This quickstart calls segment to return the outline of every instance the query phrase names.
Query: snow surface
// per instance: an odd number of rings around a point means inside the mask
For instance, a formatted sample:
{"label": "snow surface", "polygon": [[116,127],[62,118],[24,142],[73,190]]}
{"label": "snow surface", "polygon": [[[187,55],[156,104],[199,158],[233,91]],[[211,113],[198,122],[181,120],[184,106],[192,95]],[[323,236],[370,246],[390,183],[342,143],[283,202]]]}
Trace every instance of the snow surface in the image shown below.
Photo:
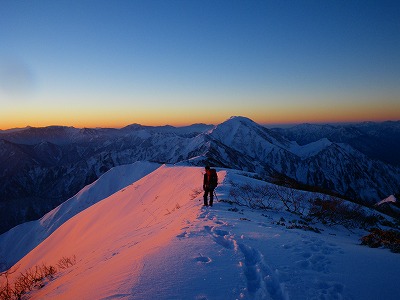
{"label": "snow surface", "polygon": [[375,204],[376,205],[378,206],[383,204],[386,203],[396,203],[397,201],[396,197],[394,195],[390,195],[390,196],[386,198]]}
{"label": "snow surface", "polygon": [[[400,294],[400,286],[397,281],[400,274],[400,260],[398,255],[383,249],[373,249],[359,245],[359,238],[364,232],[351,232],[340,227],[330,228],[320,225],[321,233],[286,228],[275,223],[282,218],[288,221],[297,218],[289,213],[278,211],[256,211],[240,207],[235,212],[229,203],[217,202],[210,208],[202,207],[202,194],[200,188],[202,183],[203,169],[198,167],[172,166],[164,165],[148,175],[70,218],[47,238],[17,263],[20,272],[43,262],[54,265],[62,257],[76,255],[77,265],[60,272],[42,288],[26,295],[32,299],[389,299],[397,299]],[[260,185],[265,183],[241,175],[239,171],[219,169],[218,174],[221,183],[217,189],[217,195],[220,200],[229,198],[230,183]]]}
{"label": "snow surface", "polygon": [[160,166],[160,164],[145,162],[136,162],[132,164],[115,167],[111,169],[94,182],[84,188],[74,196],[69,199],[42,217],[41,219],[21,224],[13,228],[0,236],[0,263],[6,266],[12,265],[34,248],[70,218],[94,204],[138,180],[150,173]]}

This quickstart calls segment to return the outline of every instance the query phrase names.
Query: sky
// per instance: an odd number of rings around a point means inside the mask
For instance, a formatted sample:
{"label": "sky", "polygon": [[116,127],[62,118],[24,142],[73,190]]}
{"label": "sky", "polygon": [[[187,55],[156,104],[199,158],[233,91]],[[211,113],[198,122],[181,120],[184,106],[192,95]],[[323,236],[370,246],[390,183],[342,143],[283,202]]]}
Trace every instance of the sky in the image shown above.
{"label": "sky", "polygon": [[266,1],[214,1],[176,0],[166,1],[40,0],[36,1],[2,0],[0,4],[0,129],[30,126],[62,125],[80,127],[121,127],[134,123],[149,125],[187,125],[195,123],[219,123],[234,115],[246,116],[261,124],[349,122],[400,120],[400,1],[339,0]]}

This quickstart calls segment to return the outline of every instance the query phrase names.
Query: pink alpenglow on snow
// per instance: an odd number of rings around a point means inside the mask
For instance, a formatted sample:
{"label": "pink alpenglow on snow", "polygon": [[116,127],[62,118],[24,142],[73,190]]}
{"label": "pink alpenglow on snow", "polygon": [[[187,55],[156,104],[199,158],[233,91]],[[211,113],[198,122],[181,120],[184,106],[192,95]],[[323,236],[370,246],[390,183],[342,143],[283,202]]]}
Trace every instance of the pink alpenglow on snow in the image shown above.
{"label": "pink alpenglow on snow", "polygon": [[386,198],[375,204],[376,205],[378,206],[383,204],[386,203],[396,203],[397,201],[396,197],[394,195],[390,195],[390,196]]}
{"label": "pink alpenglow on snow", "polygon": [[[216,201],[213,207],[203,207],[202,194],[203,167],[175,166],[163,165],[147,175],[129,184],[113,194],[71,217],[35,248],[17,262],[18,272],[11,275],[10,280],[18,273],[42,263],[53,265],[62,257],[76,256],[76,264],[66,270],[61,270],[41,288],[37,288],[25,295],[29,299],[212,299],[372,299],[397,300],[400,293],[400,286],[394,278],[398,278],[400,267],[398,255],[386,249],[373,249],[360,245],[360,237],[366,234],[366,230],[358,229],[349,230],[340,226],[329,227],[319,223],[312,225],[319,229],[320,233],[298,229],[289,229],[281,223],[288,224],[298,217],[284,210],[257,210]],[[273,189],[274,185],[256,179],[242,171],[218,169],[219,184],[216,190],[219,200],[229,200],[232,183],[238,186],[249,186]],[[320,197],[317,193],[292,190],[294,197]],[[116,177],[107,177],[111,181],[116,181]],[[108,185],[104,177],[101,185]],[[91,195],[95,195],[93,184]]]}
{"label": "pink alpenglow on snow", "polygon": [[144,267],[144,259],[153,253],[159,251],[181,232],[182,227],[197,217],[198,209],[194,209],[199,203],[192,199],[193,190],[202,183],[202,168],[174,167],[163,166],[155,172],[147,176],[76,215],[65,223],[41,244],[18,262],[19,270],[23,270],[39,265],[44,261],[48,264],[55,265],[62,256],[76,256],[77,264],[34,295],[35,299],[102,299],[120,294],[129,294],[137,282]]}
{"label": "pink alpenglow on snow", "polygon": [[21,224],[0,236],[0,252],[1,262],[7,265],[13,265],[21,258],[37,246],[40,242],[44,240],[66,221],[87,208],[131,184],[160,167],[160,164],[143,161],[139,161],[132,164],[118,166],[111,169],[93,183],[88,185],[75,195],[45,215],[39,220]]}

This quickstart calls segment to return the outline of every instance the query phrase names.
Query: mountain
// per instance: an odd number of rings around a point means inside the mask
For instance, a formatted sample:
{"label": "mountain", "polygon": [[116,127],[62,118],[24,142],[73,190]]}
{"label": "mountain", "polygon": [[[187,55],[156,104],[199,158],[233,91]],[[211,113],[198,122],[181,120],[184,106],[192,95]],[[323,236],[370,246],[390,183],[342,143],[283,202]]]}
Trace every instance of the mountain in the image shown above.
{"label": "mountain", "polygon": [[[233,117],[216,126],[199,124],[183,127],[164,126],[156,127],[135,124],[119,129],[79,129],[68,127],[54,126],[42,128],[29,128],[0,132],[0,205],[1,209],[0,232],[3,232],[24,221],[37,219],[75,194],[86,185],[91,183],[113,167],[140,161],[199,166],[210,165],[254,172],[266,180],[332,192],[356,201],[371,205],[392,194],[398,193],[400,182],[400,167],[375,159],[359,149],[371,149],[369,141],[355,147],[343,142],[336,142],[321,134],[321,138],[305,144],[290,139],[285,132],[268,129],[244,117]],[[359,125],[357,130],[345,130],[342,138],[351,140],[349,132],[360,132],[362,128],[368,128],[369,135],[373,135],[372,125]],[[383,131],[375,130],[375,138],[385,131],[389,140],[389,132],[396,132],[396,123],[390,128],[385,122]]]}
{"label": "mountain", "polygon": [[[210,134],[214,141],[226,145],[235,151],[231,157],[227,151],[223,161],[227,165],[226,161],[231,162],[231,167],[255,172],[266,178],[282,174],[296,181],[307,185],[320,187],[327,190],[334,191],[342,195],[357,201],[361,200],[367,203],[374,203],[388,195],[397,192],[400,181],[400,169],[380,161],[373,160],[361,152],[346,144],[332,142],[325,138],[303,145],[288,140],[277,132],[263,127],[248,119],[241,117],[235,117],[217,126]],[[213,155],[221,158],[222,154],[216,155],[214,151]],[[241,162],[235,157],[241,156]]]}
{"label": "mountain", "polygon": [[303,145],[320,140],[322,138],[326,138],[333,142],[340,143],[344,143],[349,145],[363,153],[372,159],[379,160],[393,165],[400,166],[400,157],[398,154],[400,150],[400,121],[388,121],[380,123],[372,122],[367,122],[355,124],[322,125],[314,124],[303,124],[288,128],[273,129],[274,131],[283,135],[290,140],[293,140]]}
{"label": "mountain", "polygon": [[77,137],[82,130],[75,128],[71,127],[59,126],[50,126],[48,127],[38,128],[32,127],[28,127],[21,129],[15,130],[11,130],[0,132],[0,139],[5,139],[11,142],[22,144],[27,144],[32,145],[37,144],[43,142],[50,142],[56,144],[67,144],[72,142],[77,139]]}
{"label": "mountain", "polygon": [[[350,230],[340,225],[313,224],[315,230],[307,230],[298,225],[305,224],[298,214],[292,214],[283,208],[278,198],[268,199],[275,209],[259,210],[228,204],[235,199],[231,192],[235,187],[249,186],[253,189],[264,188],[290,193],[294,199],[304,198],[304,205],[311,204],[307,199],[323,197],[319,194],[282,188],[250,177],[253,175],[240,170],[218,169],[220,184],[217,189],[218,198],[224,202],[216,202],[213,208],[202,208],[202,193],[197,191],[201,185],[203,168],[197,167],[163,165],[142,178],[133,176],[126,187],[101,200],[103,189],[116,183],[128,173],[140,172],[148,166],[137,164],[118,174],[118,168],[81,192],[80,196],[58,208],[37,224],[48,222],[46,229],[59,222],[52,215],[67,216],[54,232],[30,251],[11,268],[7,279],[11,284],[19,276],[39,266],[57,266],[62,258],[74,258],[68,269],[61,268],[52,276],[33,287],[22,297],[32,299],[312,299],[396,299],[400,293],[400,287],[396,280],[400,264],[396,254],[384,249],[373,249],[359,245],[359,239],[366,231],[357,227]],[[8,235],[8,243],[18,242],[20,236],[29,232],[28,226],[14,228],[14,236]],[[72,213],[67,208],[89,201],[92,205],[81,211]],[[41,227],[34,225],[29,233],[33,240],[43,236]],[[3,275],[0,279],[0,285],[5,284]],[[10,250],[10,258],[14,253]]]}

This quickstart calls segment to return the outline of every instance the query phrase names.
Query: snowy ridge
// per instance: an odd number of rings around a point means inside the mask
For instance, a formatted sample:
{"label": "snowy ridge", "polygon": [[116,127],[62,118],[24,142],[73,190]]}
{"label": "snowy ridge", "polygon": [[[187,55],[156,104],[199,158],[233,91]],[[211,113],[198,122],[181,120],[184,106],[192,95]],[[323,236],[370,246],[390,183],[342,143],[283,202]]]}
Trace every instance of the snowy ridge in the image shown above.
{"label": "snowy ridge", "polygon": [[292,152],[299,156],[303,159],[313,156],[319,153],[323,150],[328,147],[333,143],[328,140],[328,139],[324,138],[323,139],[307,144],[303,146],[300,146],[296,143],[290,147]]}
{"label": "snowy ridge", "polygon": [[[126,294],[134,284],[143,267],[143,258],[167,244],[172,237],[178,234],[186,219],[190,220],[194,218],[197,212],[190,209],[177,209],[181,206],[191,206],[199,204],[189,200],[193,190],[193,182],[198,182],[203,177],[201,168],[170,167],[164,166],[153,173],[92,206],[69,220],[18,263],[21,269],[26,269],[33,265],[40,264],[44,259],[50,263],[55,263],[61,255],[69,256],[76,255],[82,268],[77,268],[74,272],[66,274],[59,282],[64,281],[68,287],[60,296],[59,289],[41,290],[37,297],[41,299],[59,297],[59,299],[97,299],[115,296],[113,289],[118,288],[118,294]],[[90,285],[84,286],[80,283],[86,278],[92,278]],[[160,180],[162,178],[169,180]]]}
{"label": "snowy ridge", "polygon": [[45,215],[39,220],[21,224],[13,228],[0,236],[0,262],[3,266],[0,265],[0,269],[14,264],[25,255],[55,231],[59,227],[68,220],[85,209],[138,180],[153,171],[161,165],[148,162],[137,162],[133,164],[116,167],[110,170],[93,183],[87,186],[74,196],[57,207]]}
{"label": "snowy ridge", "polygon": [[[395,280],[387,280],[397,276],[400,265],[397,255],[386,250],[380,250],[359,246],[357,240],[364,232],[358,231],[352,233],[339,227],[325,227],[320,223],[321,233],[286,228],[276,223],[283,219],[288,221],[296,217],[284,211],[256,211],[240,207],[234,211],[228,203],[216,202],[213,208],[202,208],[202,193],[197,191],[201,185],[203,169],[198,167],[170,166],[164,165],[148,175],[79,213],[67,221],[17,263],[20,272],[41,263],[54,264],[63,256],[76,256],[76,265],[60,272],[40,289],[35,289],[27,295],[30,299],[275,299],[378,299],[395,300],[400,292],[400,287]],[[241,171],[218,169],[220,184],[217,189],[218,199],[229,199],[230,183],[264,186],[265,182],[243,176]]]}

